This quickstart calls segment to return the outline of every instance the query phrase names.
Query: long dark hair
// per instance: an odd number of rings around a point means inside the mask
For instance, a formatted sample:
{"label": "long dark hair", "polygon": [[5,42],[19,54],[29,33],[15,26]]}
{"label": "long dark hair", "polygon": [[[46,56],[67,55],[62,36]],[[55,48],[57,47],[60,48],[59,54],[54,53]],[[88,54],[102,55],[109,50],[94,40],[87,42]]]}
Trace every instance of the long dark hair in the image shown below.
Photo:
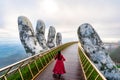
{"label": "long dark hair", "polygon": [[58,51],[58,55],[57,56],[58,60],[61,60],[61,51]]}

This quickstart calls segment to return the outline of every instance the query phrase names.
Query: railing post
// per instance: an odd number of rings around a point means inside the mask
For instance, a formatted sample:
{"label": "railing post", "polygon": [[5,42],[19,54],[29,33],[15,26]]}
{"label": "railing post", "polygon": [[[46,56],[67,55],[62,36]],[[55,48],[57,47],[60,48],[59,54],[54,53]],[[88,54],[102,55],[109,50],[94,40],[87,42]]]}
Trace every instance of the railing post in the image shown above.
{"label": "railing post", "polygon": [[6,73],[4,75],[5,80],[7,80],[6,76],[9,71],[10,71],[12,67],[10,67]]}
{"label": "railing post", "polygon": [[4,79],[7,80],[7,78],[8,77],[4,76]]}
{"label": "railing post", "polygon": [[91,65],[90,64],[87,68],[86,70],[85,68],[85,72],[87,72],[87,71]]}
{"label": "railing post", "polygon": [[28,66],[28,68],[32,76],[33,78],[34,76],[30,67],[29,63],[27,64]]}
{"label": "railing post", "polygon": [[88,63],[88,60],[84,66],[84,69]]}
{"label": "railing post", "polygon": [[53,57],[52,56],[50,52],[49,56],[50,54],[50,59],[51,61]]}
{"label": "railing post", "polygon": [[49,57],[49,53],[48,55],[46,55],[48,59],[48,63],[50,61]]}
{"label": "railing post", "polygon": [[35,65],[38,71],[39,71],[38,65],[37,64],[35,59],[34,61]]}
{"label": "railing post", "polygon": [[52,60],[51,51],[49,54],[49,60]]}
{"label": "railing post", "polygon": [[39,58],[40,63],[42,64],[42,69],[44,65],[43,64],[41,59]]}
{"label": "railing post", "polygon": [[43,56],[45,63],[46,66],[47,62],[45,58],[45,56]]}
{"label": "railing post", "polygon": [[95,79],[96,80],[98,80],[96,79],[100,76],[98,74]]}
{"label": "railing post", "polygon": [[18,68],[18,71],[20,75],[22,80],[24,80],[23,76],[21,72],[20,68]]}
{"label": "railing post", "polygon": [[88,80],[94,70],[93,68],[92,70],[88,76],[87,78]]}
{"label": "railing post", "polygon": [[51,51],[51,55],[53,59],[54,57],[54,56]]}
{"label": "railing post", "polygon": [[82,64],[83,64],[83,67],[87,61],[86,59],[85,59]]}

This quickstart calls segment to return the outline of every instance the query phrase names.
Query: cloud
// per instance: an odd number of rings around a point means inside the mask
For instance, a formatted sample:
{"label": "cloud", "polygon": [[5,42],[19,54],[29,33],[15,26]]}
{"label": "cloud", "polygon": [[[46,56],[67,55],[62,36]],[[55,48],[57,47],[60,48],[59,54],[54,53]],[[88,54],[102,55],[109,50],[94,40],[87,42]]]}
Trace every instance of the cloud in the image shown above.
{"label": "cloud", "polygon": [[[54,26],[56,28],[57,32],[61,32],[63,36],[63,39],[67,39],[64,41],[71,40],[78,40],[77,37],[77,30],[79,26],[80,25],[84,23],[90,23],[95,29],[99,34],[103,40],[108,40],[106,39],[113,40],[120,40],[119,38],[120,32],[119,33],[120,27],[120,15],[119,17],[120,12],[119,10],[120,4],[119,6],[120,1],[118,0],[90,0],[92,1],[86,0],[45,0],[1,0],[0,6],[1,4],[0,11],[1,15],[0,16],[0,29],[5,31],[9,34],[9,33],[13,33],[11,35],[16,37],[17,39],[19,35],[18,32],[17,17],[21,15],[23,15],[29,18],[33,25],[33,26],[35,30],[37,18],[38,19],[40,19],[44,21],[46,25],[46,31],[48,31],[50,25]],[[3,34],[2,30],[1,32],[0,33]],[[1,28],[2,26],[2,29]],[[47,37],[47,34],[46,35]]]}

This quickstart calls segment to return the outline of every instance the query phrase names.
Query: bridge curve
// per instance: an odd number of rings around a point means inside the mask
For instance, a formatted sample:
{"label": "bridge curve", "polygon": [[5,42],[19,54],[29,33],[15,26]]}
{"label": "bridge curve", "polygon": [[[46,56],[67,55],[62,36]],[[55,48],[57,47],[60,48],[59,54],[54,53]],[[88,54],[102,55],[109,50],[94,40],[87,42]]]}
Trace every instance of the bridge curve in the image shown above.
{"label": "bridge curve", "polygon": [[86,55],[84,52],[83,48],[82,48],[80,43],[78,44],[74,44],[79,42],[68,42],[70,43],[66,43],[47,51],[30,57],[15,63],[0,69],[0,80],[31,80],[57,80],[52,77],[52,70],[55,63],[54,58],[58,51],[61,50],[63,55],[65,56],[66,60],[65,65],[66,71],[67,73],[63,75],[63,80],[106,80],[105,78],[95,66],[91,61]]}
{"label": "bridge curve", "polygon": [[[62,53],[66,59],[65,63],[64,61],[66,72],[66,73],[62,75],[62,80],[85,80],[81,66],[79,61],[78,52],[78,44],[74,44],[70,46],[63,50],[62,49]],[[55,59],[46,69],[36,76],[33,80],[58,80],[51,75],[53,74],[52,70],[54,66],[55,62]]]}

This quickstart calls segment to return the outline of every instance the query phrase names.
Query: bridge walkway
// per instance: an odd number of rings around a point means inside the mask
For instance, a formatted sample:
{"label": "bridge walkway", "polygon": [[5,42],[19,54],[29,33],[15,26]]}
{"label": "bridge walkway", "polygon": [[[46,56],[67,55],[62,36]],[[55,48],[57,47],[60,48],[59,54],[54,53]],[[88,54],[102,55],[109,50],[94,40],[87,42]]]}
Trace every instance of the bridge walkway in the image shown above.
{"label": "bridge walkway", "polygon": [[[74,44],[70,46],[62,51],[62,53],[66,60],[64,63],[66,71],[66,73],[62,75],[62,79],[59,79],[62,80],[85,80],[84,77],[81,67],[79,60],[78,53],[78,44]],[[58,80],[60,80],[53,77],[53,72],[52,71],[55,64],[55,59],[48,67],[37,76],[34,80]]]}

